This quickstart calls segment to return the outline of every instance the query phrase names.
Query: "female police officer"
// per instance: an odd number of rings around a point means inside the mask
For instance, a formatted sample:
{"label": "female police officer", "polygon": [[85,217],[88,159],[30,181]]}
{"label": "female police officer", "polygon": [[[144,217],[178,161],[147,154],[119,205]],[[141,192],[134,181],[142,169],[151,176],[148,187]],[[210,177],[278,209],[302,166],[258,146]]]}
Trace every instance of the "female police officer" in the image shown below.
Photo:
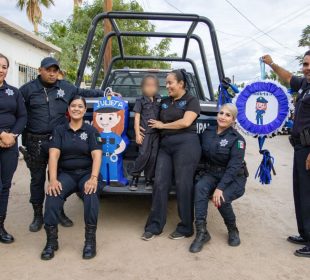
{"label": "female police officer", "polygon": [[194,174],[200,158],[201,152],[201,148],[196,130],[196,120],[200,112],[200,107],[198,99],[190,94],[186,89],[186,72],[183,70],[175,70],[167,75],[166,81],[169,97],[162,101],[160,116],[160,120],[150,120],[150,127],[160,129],[161,131],[161,138],[156,167],[153,194],[152,208],[145,229],[142,239],[149,240],[161,233],[166,222],[168,195],[174,174],[177,194],[178,210],[181,221],[177,226],[176,230],[169,236],[172,239],[179,239],[193,235],[193,206],[192,199]]}
{"label": "female police officer", "polygon": [[86,102],[84,98],[80,96],[74,96],[69,105],[69,110],[70,122],[59,126],[54,129],[49,151],[49,176],[50,180],[47,193],[44,218],[45,228],[47,236],[47,242],[40,259],[49,260],[54,257],[54,251],[58,249],[58,231],[57,226],[59,222],[59,212],[62,210],[64,202],[68,196],[75,192],[81,192],[84,203],[85,237],[85,245],[83,251],[83,258],[88,259],[96,256],[96,231],[99,203],[97,192],[98,176],[100,168],[102,154],[101,147],[97,142],[97,129],[83,122],[83,117],[86,111]]}
{"label": "female police officer", "polygon": [[195,213],[196,237],[190,247],[190,252],[196,253],[200,251],[205,243],[211,238],[206,228],[206,221],[209,197],[212,196],[212,200],[222,216],[229,232],[228,242],[230,246],[237,246],[240,244],[239,233],[236,224],[236,218],[232,208],[231,202],[243,195],[245,190],[246,176],[244,161],[245,147],[245,140],[233,127],[237,114],[237,108],[232,104],[226,104],[221,107],[217,117],[217,127],[208,127],[202,135],[202,153],[206,160],[206,173],[198,182],[195,187]]}
{"label": "female police officer", "polygon": [[23,131],[27,121],[27,114],[23,98],[19,90],[7,84],[5,80],[8,71],[9,61],[4,55],[0,54],[0,242],[5,243],[12,243],[14,240],[13,236],[7,233],[4,227],[4,221],[6,217],[8,201],[12,178],[17,166],[18,160],[18,153],[16,137]]}

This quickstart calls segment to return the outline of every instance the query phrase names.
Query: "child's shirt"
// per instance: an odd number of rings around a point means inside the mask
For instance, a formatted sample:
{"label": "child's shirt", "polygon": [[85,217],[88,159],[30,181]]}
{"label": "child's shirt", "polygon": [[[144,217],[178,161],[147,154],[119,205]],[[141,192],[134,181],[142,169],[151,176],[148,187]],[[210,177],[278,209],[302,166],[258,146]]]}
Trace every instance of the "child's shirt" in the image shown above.
{"label": "child's shirt", "polygon": [[136,113],[140,113],[140,124],[146,131],[146,133],[152,133],[157,132],[157,130],[148,126],[148,121],[151,119],[158,120],[159,118],[160,109],[161,105],[161,96],[158,94],[153,97],[153,101],[148,97],[144,95],[136,100],[133,110]]}

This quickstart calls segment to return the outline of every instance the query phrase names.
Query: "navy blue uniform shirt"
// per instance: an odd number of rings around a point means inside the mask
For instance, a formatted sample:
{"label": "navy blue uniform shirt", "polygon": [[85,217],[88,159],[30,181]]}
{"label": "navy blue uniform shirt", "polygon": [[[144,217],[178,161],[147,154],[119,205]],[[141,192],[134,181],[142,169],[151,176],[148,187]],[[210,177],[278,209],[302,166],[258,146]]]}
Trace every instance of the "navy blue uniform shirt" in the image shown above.
{"label": "navy blue uniform shirt", "polygon": [[57,126],[53,131],[52,138],[50,142],[50,148],[55,148],[59,149],[61,153],[58,163],[58,168],[64,171],[73,171],[79,169],[87,170],[92,168],[92,159],[91,152],[94,150],[102,150],[102,145],[98,143],[97,139],[100,137],[98,131],[92,126],[88,124],[84,123],[82,127],[79,130],[75,131],[70,128],[69,123],[65,123],[65,124]]}
{"label": "navy blue uniform shirt", "polygon": [[231,127],[219,134],[217,134],[217,127],[207,127],[202,136],[202,154],[207,163],[212,167],[221,167],[225,168],[225,172],[218,185],[219,189],[223,190],[242,172],[243,168],[243,164],[245,152],[245,146],[246,144],[244,138],[235,129]]}
{"label": "navy blue uniform shirt", "polygon": [[[200,107],[199,100],[195,97],[186,92],[181,98],[175,101],[170,97],[166,98],[162,100],[160,115],[160,120],[164,123],[170,123],[179,120],[183,118],[186,111],[191,111],[197,114],[197,119],[200,113]],[[167,134],[175,134],[187,132],[188,133],[197,133],[196,120],[195,120],[190,127],[182,129],[165,129],[160,132],[164,135]]]}
{"label": "navy blue uniform shirt", "polygon": [[4,81],[3,85],[0,88],[0,133],[3,131],[9,131],[14,134],[21,134],[26,125],[27,119],[27,112],[25,106],[23,97],[18,89],[9,85]]}
{"label": "navy blue uniform shirt", "polygon": [[91,90],[78,88],[69,82],[64,80],[58,80],[55,84],[48,87],[44,86],[39,76],[38,78],[22,86],[20,90],[24,98],[28,114],[27,131],[36,134],[50,134],[56,126],[67,121],[65,116],[70,100],[76,95],[80,95],[86,97],[98,97],[103,95],[103,91],[99,90]]}
{"label": "navy blue uniform shirt", "polygon": [[296,77],[298,76],[292,76],[290,83],[291,88],[294,92],[298,92],[299,94],[296,101],[294,119],[294,123],[292,131],[292,135],[295,137],[298,137],[300,132],[301,132],[306,128],[310,128],[310,84],[307,80],[306,78]]}
{"label": "navy blue uniform shirt", "polygon": [[147,96],[143,96],[137,99],[134,106],[133,111],[137,113],[140,113],[140,124],[146,131],[146,133],[153,133],[157,131],[157,130],[148,126],[148,121],[151,119],[157,120],[159,119],[159,115],[161,103],[161,95],[157,95],[153,97],[153,101],[148,97]]}

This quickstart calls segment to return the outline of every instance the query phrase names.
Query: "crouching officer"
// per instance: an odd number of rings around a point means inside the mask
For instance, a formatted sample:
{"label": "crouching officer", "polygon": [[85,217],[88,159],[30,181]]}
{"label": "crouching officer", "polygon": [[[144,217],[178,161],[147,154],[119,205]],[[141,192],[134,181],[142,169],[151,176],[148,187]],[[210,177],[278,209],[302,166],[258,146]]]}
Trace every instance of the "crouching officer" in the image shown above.
{"label": "crouching officer", "polygon": [[295,106],[294,123],[290,139],[290,141],[294,148],[293,179],[293,188],[295,208],[299,236],[289,236],[287,240],[290,242],[306,246],[301,249],[295,251],[295,256],[310,257],[310,51],[307,51],[304,55],[303,59],[302,70],[304,76],[303,78],[295,76],[273,62],[272,58],[268,54],[262,57],[263,61],[270,66],[280,79],[289,84],[293,91],[298,93],[298,95]]}
{"label": "crouching officer", "polygon": [[237,109],[235,105],[227,103],[221,107],[217,117],[217,127],[208,127],[202,135],[202,146],[203,156],[206,161],[206,173],[198,182],[195,186],[195,215],[196,237],[190,247],[190,252],[195,253],[201,251],[203,245],[211,239],[211,237],[207,230],[206,223],[209,198],[212,196],[212,200],[214,204],[218,209],[223,218],[228,230],[228,245],[237,247],[240,243],[239,232],[236,223],[236,219],[231,202],[244,194],[246,181],[247,172],[244,161],[245,149],[245,140],[233,127],[237,114]]}
{"label": "crouching officer", "polygon": [[83,118],[86,111],[86,100],[80,96],[75,96],[69,105],[70,124],[66,123],[55,128],[53,134],[49,150],[49,161],[48,165],[50,182],[48,187],[45,208],[44,220],[47,237],[47,242],[40,259],[49,260],[54,257],[54,253],[58,248],[58,231],[57,226],[60,221],[59,216],[66,198],[75,192],[80,192],[84,205],[85,237],[85,245],[83,251],[83,259],[90,259],[96,255],[96,232],[99,204],[99,200],[97,194],[98,176],[100,169],[102,154],[102,146],[96,141],[99,135],[96,129],[88,124],[84,123]]}
{"label": "crouching officer", "polygon": [[[66,80],[57,80],[60,68],[58,61],[51,57],[47,57],[42,60],[39,70],[39,76],[34,80],[22,86],[20,90],[25,100],[25,103],[28,114],[28,120],[26,128],[23,135],[23,144],[27,150],[21,150],[25,156],[25,160],[30,171],[31,176],[30,191],[30,203],[32,203],[34,211],[34,218],[29,227],[30,231],[35,232],[39,231],[43,224],[43,219],[42,208],[44,200],[44,188],[46,177],[46,170],[48,158],[48,143],[53,129],[58,125],[67,122],[66,115],[69,101],[76,95],[81,95],[87,97],[96,97],[104,95],[101,90],[89,90],[77,88]],[[72,221],[68,218],[62,209],[59,216],[61,225],[69,227],[73,225]]]}

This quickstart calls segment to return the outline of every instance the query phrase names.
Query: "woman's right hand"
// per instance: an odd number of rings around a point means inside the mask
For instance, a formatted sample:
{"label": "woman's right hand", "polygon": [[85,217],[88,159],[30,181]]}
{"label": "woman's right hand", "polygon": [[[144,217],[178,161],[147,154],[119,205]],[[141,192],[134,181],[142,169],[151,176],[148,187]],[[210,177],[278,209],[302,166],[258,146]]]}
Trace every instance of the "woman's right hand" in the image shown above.
{"label": "woman's right hand", "polygon": [[55,197],[59,195],[60,195],[60,194],[62,190],[62,186],[60,182],[56,179],[55,180],[51,180],[49,183],[46,194],[51,196],[55,196]]}
{"label": "woman's right hand", "polygon": [[14,134],[5,132],[2,132],[0,136],[1,142],[2,147],[3,147],[7,148],[12,146],[14,145],[16,141],[15,140]]}

